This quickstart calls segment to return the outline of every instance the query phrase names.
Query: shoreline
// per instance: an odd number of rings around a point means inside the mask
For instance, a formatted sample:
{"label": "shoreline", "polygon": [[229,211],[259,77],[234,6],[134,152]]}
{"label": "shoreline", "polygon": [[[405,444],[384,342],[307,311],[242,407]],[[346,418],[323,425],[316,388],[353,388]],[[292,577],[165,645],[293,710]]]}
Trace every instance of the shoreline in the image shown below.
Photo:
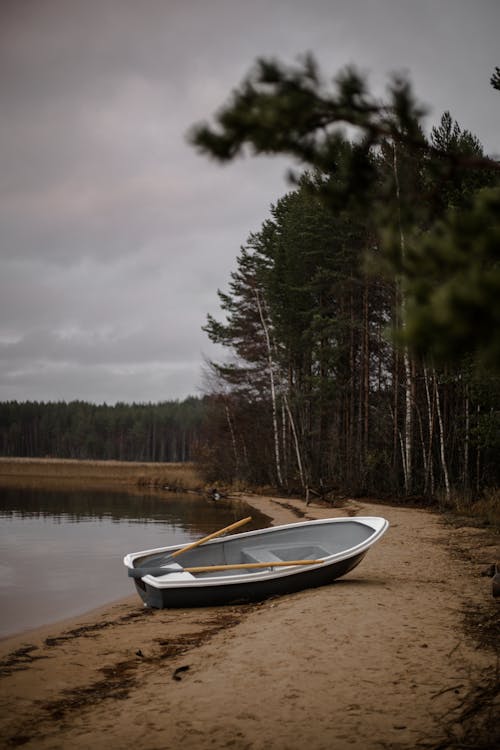
{"label": "shoreline", "polygon": [[[480,686],[486,685],[494,671],[495,653],[479,646],[463,624],[465,608],[499,608],[491,598],[488,579],[480,578],[480,570],[498,554],[498,538],[478,528],[453,529],[431,511],[351,501],[340,510],[292,499],[242,495],[238,498],[272,518],[273,525],[304,519],[357,514],[386,516],[392,527],[356,570],[332,585],[258,603],[192,610],[146,610],[132,589],[130,596],[77,617],[9,637],[0,642],[2,720],[0,730],[5,747],[48,748],[100,748],[152,750],[182,744],[184,748],[214,747],[294,749],[307,745],[313,750],[398,747],[411,749],[421,743],[430,748],[468,732],[462,716]],[[498,709],[498,693],[487,710]]]}
{"label": "shoreline", "polygon": [[[74,519],[80,520],[80,514],[92,513],[92,502],[83,494],[83,504],[67,500],[67,492],[99,493],[103,516],[107,523],[109,540],[113,551],[107,555],[102,575],[106,580],[105,585],[96,579],[101,577],[101,570],[88,564],[82,573],[82,562],[90,547],[94,545],[93,528],[87,544],[77,537],[81,558],[77,563],[80,567],[73,572],[80,577],[81,589],[77,590],[74,577],[69,572],[71,565],[61,561],[52,567],[54,575],[58,577],[61,596],[54,595],[50,572],[44,574],[44,584],[38,579],[36,557],[31,560],[25,587],[18,578],[11,589],[5,572],[21,553],[22,545],[16,544],[16,552],[11,550],[8,517],[4,530],[6,546],[2,569],[2,605],[4,609],[0,629],[0,643],[30,633],[47,626],[57,626],[62,622],[70,622],[133,594],[133,587],[119,571],[126,572],[121,563],[121,557],[132,549],[157,546],[168,543],[159,538],[146,544],[140,530],[136,531],[134,540],[119,545],[120,535],[109,522],[109,518],[115,519],[115,501],[123,493],[128,497],[138,496],[148,509],[153,501],[158,506],[168,508],[170,503],[189,519],[192,538],[195,539],[230,523],[236,518],[250,515],[239,504],[236,496],[231,504],[226,499],[215,504],[194,491],[170,492],[156,487],[140,486],[115,481],[78,484],[78,474],[95,471],[93,465],[62,461],[63,466],[70,465],[71,476],[65,475],[61,480],[57,473],[58,461],[41,461],[37,460],[27,462],[38,473],[42,470],[46,474],[37,477],[25,475],[26,460],[0,462],[0,488],[7,499],[10,489],[30,492],[47,491],[51,492],[49,505],[55,497],[55,514],[64,513],[66,507],[71,515],[67,528],[62,529],[54,543],[59,550],[66,538],[73,539]],[[39,553],[38,562],[50,571],[51,567],[45,564],[47,555],[51,555],[51,538],[36,530],[30,537]],[[2,509],[13,509],[23,510],[28,508],[40,518],[48,512],[46,503],[32,505],[32,497],[29,493],[26,499],[27,505],[2,505]],[[266,519],[253,514],[255,528],[266,525]],[[131,467],[118,465],[118,474],[122,468],[143,471],[143,464],[138,464]],[[6,463],[12,472],[11,477],[1,473]],[[195,514],[200,514],[201,530],[196,525]],[[95,547],[96,556],[106,551],[100,547]],[[99,465],[99,470],[109,470],[106,463]],[[193,517],[192,503],[198,509]],[[113,566],[114,576],[106,573]],[[22,534],[23,544],[27,538],[27,532]],[[103,542],[103,535],[99,534],[100,546]],[[202,524],[209,524],[206,531]]]}
{"label": "shoreline", "polygon": [[[0,657],[5,646],[19,643],[29,638],[31,634],[36,638],[42,638],[44,634],[48,635],[50,631],[77,627],[81,622],[86,623],[89,618],[91,619],[105,616],[110,609],[117,605],[133,605],[139,601],[137,593],[132,591],[133,587],[131,583],[131,594],[123,597],[119,597],[99,606],[91,608],[79,614],[66,617],[26,629],[5,635],[0,637]],[[277,506],[272,517],[265,511],[270,509],[268,497],[260,498],[246,495],[230,498],[235,502],[243,501],[270,518],[272,525],[291,523],[290,513],[297,517],[293,520],[298,520],[306,515],[298,506],[291,510],[289,503],[280,499],[272,499],[271,502]],[[248,498],[252,498],[251,502]]]}
{"label": "shoreline", "polygon": [[78,614],[55,620],[15,632],[0,636],[0,658],[4,650],[11,647],[16,648],[16,644],[29,640],[30,637],[40,640],[49,636],[52,631],[61,631],[68,628],[74,628],[80,623],[89,620],[94,620],[103,617],[112,608],[117,605],[132,604],[135,594],[119,597],[99,606],[93,607]]}

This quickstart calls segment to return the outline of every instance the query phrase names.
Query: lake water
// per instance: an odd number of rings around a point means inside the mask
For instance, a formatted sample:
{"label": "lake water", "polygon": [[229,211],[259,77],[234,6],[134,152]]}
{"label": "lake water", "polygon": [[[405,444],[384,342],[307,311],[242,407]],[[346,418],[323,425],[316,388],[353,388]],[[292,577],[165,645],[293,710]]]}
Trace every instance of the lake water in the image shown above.
{"label": "lake water", "polygon": [[249,515],[254,518],[242,531],[267,526],[267,519],[243,504],[215,503],[193,495],[134,494],[108,491],[25,489],[0,487],[0,637],[76,615],[133,593],[134,589],[122,561],[125,553],[193,541]]}

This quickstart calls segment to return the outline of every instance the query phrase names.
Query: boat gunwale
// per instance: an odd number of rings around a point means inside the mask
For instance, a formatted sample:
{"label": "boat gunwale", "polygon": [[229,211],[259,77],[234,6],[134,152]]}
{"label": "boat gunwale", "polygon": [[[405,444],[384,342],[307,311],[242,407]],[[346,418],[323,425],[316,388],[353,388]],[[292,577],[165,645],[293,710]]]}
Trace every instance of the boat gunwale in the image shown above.
{"label": "boat gunwale", "polygon": [[[247,583],[260,582],[295,575],[300,572],[313,572],[321,568],[326,568],[339,562],[364,553],[389,529],[389,523],[385,518],[378,516],[349,516],[338,518],[318,519],[303,521],[244,532],[209,541],[204,546],[224,543],[225,541],[251,537],[285,529],[298,529],[302,527],[314,525],[325,525],[347,523],[360,523],[373,529],[373,533],[366,539],[353,546],[339,552],[326,556],[316,565],[299,565],[281,568],[271,567],[247,573],[241,573],[224,576],[212,576],[194,577],[174,580],[170,573],[166,572],[165,576],[154,576],[147,574],[140,579],[147,585],[159,589],[164,589],[224,586]],[[180,549],[184,545],[172,545],[172,546],[141,551],[136,553],[130,553],[124,557],[124,564],[129,568],[133,567],[133,561],[141,556],[172,552]]]}

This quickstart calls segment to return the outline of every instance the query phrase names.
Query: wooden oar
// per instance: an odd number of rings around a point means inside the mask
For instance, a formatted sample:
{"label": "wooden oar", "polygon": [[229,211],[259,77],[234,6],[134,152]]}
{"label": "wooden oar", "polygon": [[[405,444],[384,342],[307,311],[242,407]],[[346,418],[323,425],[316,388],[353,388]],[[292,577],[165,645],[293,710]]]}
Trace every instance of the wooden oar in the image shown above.
{"label": "wooden oar", "polygon": [[303,560],[281,561],[250,563],[226,564],[207,566],[186,567],[183,570],[190,573],[194,573],[218,571],[242,569],[269,568],[273,567],[298,566],[305,565],[322,564],[324,560],[316,560],[307,559]]}
{"label": "wooden oar", "polygon": [[[161,563],[162,566],[168,564],[169,561],[184,553],[197,547],[223,534],[236,529],[251,521],[253,518],[249,516],[211,534],[185,546],[162,558]],[[137,579],[149,574],[158,576],[164,573],[157,572],[163,568],[152,567],[148,570],[147,565],[128,569],[128,576]],[[165,573],[169,572],[165,567]]]}
{"label": "wooden oar", "polygon": [[201,539],[189,544],[186,546],[172,553],[168,559],[176,557],[184,553],[201,545],[206,542],[223,534],[236,529],[251,521],[253,518],[249,516],[234,523]]}
{"label": "wooden oar", "polygon": [[195,573],[230,570],[245,569],[256,569],[305,565],[322,564],[324,560],[316,560],[307,559],[303,560],[278,561],[251,563],[245,563],[214,565],[179,568],[158,567],[156,568],[139,568],[129,569],[129,576],[137,579],[149,575],[156,577],[163,576],[172,573],[179,573],[184,572]]}

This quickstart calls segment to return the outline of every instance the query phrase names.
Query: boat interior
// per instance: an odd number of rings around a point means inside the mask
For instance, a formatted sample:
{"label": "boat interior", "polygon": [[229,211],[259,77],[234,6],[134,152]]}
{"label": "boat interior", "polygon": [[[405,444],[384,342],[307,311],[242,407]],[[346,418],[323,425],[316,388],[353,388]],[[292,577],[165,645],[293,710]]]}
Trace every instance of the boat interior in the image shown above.
{"label": "boat interior", "polygon": [[[354,521],[340,524],[309,525],[302,527],[270,530],[256,534],[246,534],[214,540],[180,555],[175,560],[182,568],[237,564],[269,563],[268,567],[241,569],[230,571],[217,571],[194,573],[195,577],[234,575],[263,572],[273,568],[273,563],[297,560],[311,560],[324,559],[347,550],[365,541],[374,534],[374,528]],[[154,567],[168,564],[169,554],[155,554],[138,558],[134,561],[136,566]]]}

